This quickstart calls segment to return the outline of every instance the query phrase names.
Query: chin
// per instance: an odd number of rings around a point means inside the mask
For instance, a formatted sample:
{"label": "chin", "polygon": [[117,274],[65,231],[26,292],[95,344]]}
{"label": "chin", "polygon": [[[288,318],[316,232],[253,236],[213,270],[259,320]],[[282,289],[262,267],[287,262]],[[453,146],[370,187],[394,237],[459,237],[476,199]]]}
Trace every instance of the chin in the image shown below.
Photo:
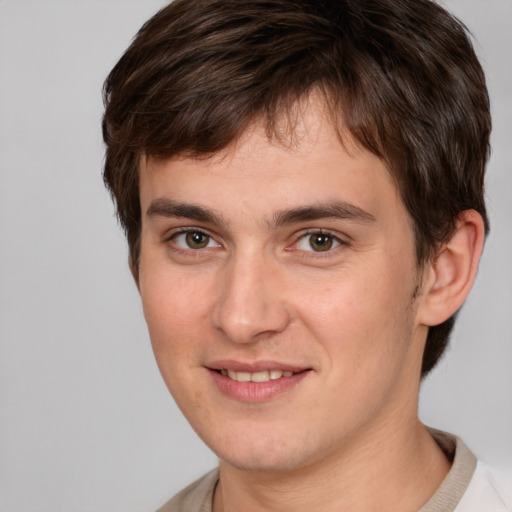
{"label": "chin", "polygon": [[232,436],[228,445],[217,446],[213,443],[209,445],[217,455],[221,461],[239,470],[245,471],[271,473],[289,472],[312,464],[319,451],[311,442],[293,435],[283,436],[261,436],[248,436],[244,439],[240,436]]}
{"label": "chin", "polygon": [[301,463],[301,457],[297,457],[296,454],[286,456],[283,454],[277,455],[271,452],[264,454],[260,453],[246,454],[237,454],[230,456],[220,457],[221,463],[225,463],[241,471],[265,473],[283,473],[293,471],[308,464]]}

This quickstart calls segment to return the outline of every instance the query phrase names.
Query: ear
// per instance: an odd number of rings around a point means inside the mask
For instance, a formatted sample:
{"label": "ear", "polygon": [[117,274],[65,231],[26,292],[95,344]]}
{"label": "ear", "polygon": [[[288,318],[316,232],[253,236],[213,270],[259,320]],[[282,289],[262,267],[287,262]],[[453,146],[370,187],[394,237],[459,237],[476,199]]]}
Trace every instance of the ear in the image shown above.
{"label": "ear", "polygon": [[446,320],[460,308],[470,291],[475,279],[484,244],[485,232],[484,222],[480,214],[473,210],[467,210],[462,213],[457,222],[455,232],[449,241],[443,245],[434,260],[426,265],[423,283],[422,303],[418,311],[418,323],[428,326],[438,325]]}

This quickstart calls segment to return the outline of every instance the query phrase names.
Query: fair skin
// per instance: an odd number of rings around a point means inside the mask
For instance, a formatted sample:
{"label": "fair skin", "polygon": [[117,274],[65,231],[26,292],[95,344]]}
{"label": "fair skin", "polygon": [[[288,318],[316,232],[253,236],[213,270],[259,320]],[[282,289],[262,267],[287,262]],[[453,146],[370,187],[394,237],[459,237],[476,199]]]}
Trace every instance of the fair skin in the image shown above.
{"label": "fair skin", "polygon": [[169,390],[196,432],[220,458],[220,480],[214,499],[214,512],[307,510],[338,511],[416,511],[432,496],[449,469],[449,463],[417,417],[421,359],[428,327],[441,322],[459,308],[472,285],[483,240],[483,223],[476,212],[466,212],[459,221],[457,232],[433,263],[417,268],[413,233],[408,217],[385,163],[347,138],[342,146],[326,117],[320,101],[311,101],[296,128],[297,140],[288,145],[270,141],[258,124],[223,153],[209,158],[142,159],[140,180],[142,231],[138,285],[156,359]]}

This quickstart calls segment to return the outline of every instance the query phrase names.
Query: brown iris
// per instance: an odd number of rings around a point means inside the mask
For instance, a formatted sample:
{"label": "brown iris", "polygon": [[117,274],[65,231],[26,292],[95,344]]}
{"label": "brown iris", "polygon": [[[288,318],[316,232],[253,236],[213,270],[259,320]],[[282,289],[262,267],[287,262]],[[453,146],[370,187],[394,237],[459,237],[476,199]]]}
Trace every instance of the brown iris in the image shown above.
{"label": "brown iris", "polygon": [[197,232],[193,231],[187,233],[185,239],[188,246],[192,249],[200,249],[205,248],[208,244],[210,240],[209,236],[201,232]]}
{"label": "brown iris", "polygon": [[332,236],[325,234],[314,234],[309,237],[309,242],[311,247],[314,251],[319,252],[327,251],[331,249],[333,245],[333,240]]}

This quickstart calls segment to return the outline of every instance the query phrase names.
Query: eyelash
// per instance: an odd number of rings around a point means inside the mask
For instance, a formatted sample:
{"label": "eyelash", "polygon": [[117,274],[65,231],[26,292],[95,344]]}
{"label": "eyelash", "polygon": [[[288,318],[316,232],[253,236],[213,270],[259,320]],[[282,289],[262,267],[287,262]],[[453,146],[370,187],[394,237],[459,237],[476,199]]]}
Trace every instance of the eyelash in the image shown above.
{"label": "eyelash", "polygon": [[[349,246],[348,242],[335,235],[329,231],[321,229],[312,229],[300,234],[296,239],[294,243],[285,249],[290,252],[296,251],[302,254],[306,258],[315,258],[328,257],[339,248]],[[189,228],[182,228],[178,231],[171,234],[164,239],[165,243],[174,242],[173,250],[179,252],[191,255],[193,254],[199,256],[204,249],[214,249],[222,247],[211,234],[201,228],[191,227]],[[207,246],[213,241],[217,245],[214,247],[202,247],[196,248],[179,246],[175,241],[179,236],[191,233],[201,235],[208,238]],[[328,237],[335,245],[332,247],[328,247],[325,251],[319,250],[319,251],[303,249],[297,247],[300,243],[309,237],[322,236]]]}
{"label": "eyelash", "polygon": [[[188,228],[181,228],[179,231],[175,231],[165,238],[164,243],[173,243],[172,249],[175,251],[184,253],[188,255],[194,254],[198,256],[204,249],[215,249],[221,246],[216,240],[213,236],[203,229],[194,227]],[[190,247],[186,247],[178,245],[175,241],[180,235],[195,234],[201,235],[209,239],[208,244],[212,241],[215,241],[216,247],[195,248]]]}
{"label": "eyelash", "polygon": [[[301,253],[304,258],[326,258],[332,256],[339,248],[347,247],[349,243],[331,232],[323,229],[311,229],[301,234],[297,238],[295,242],[286,250],[291,251],[297,251]],[[332,242],[336,244],[334,247],[330,247],[323,251],[305,250],[296,248],[299,243],[314,236],[322,236],[329,237]]]}

